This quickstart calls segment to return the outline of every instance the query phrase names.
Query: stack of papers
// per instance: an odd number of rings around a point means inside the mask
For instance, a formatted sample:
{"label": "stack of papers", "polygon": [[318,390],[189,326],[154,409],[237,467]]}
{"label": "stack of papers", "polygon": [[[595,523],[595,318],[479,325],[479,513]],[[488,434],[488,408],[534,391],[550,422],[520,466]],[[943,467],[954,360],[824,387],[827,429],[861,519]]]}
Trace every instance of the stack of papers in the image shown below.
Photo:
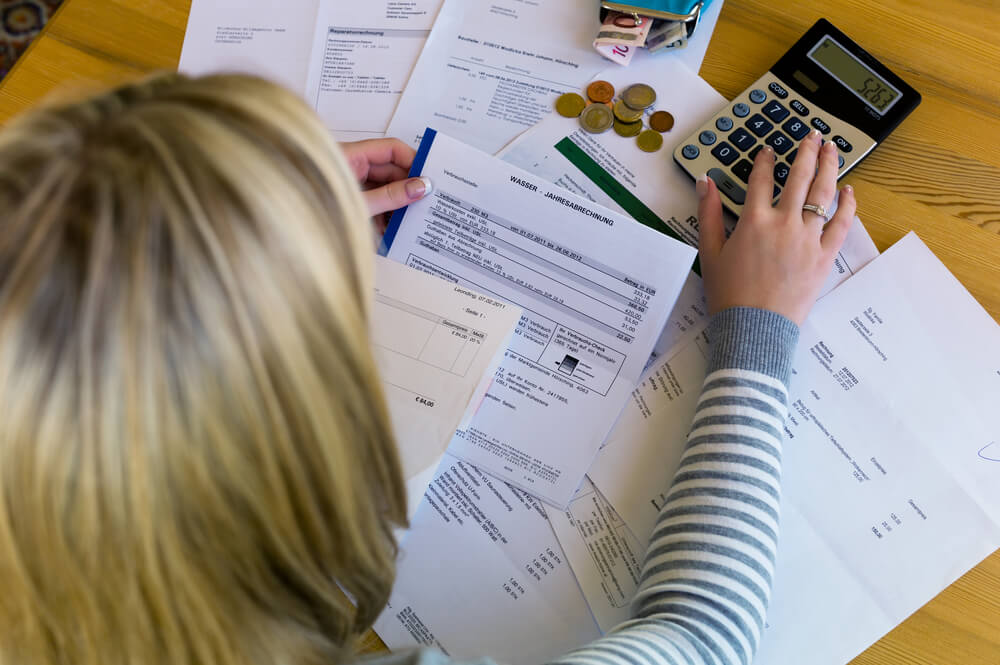
{"label": "stack of papers", "polygon": [[[412,527],[402,538],[395,591],[375,628],[391,649],[432,645],[459,659],[491,658],[508,663],[546,662],[627,620],[648,538],[682,450],[706,368],[708,314],[690,246],[697,238],[697,200],[690,180],[670,161],[671,139],[682,139],[726,102],[697,73],[723,3],[715,1],[686,49],[660,56],[639,52],[628,68],[607,67],[590,45],[598,23],[596,7],[583,11],[576,0],[392,1],[298,0],[282,3],[194,0],[180,66],[184,72],[241,71],[266,76],[303,95],[339,141],[392,135],[421,147],[412,172],[433,178],[434,193],[393,217],[377,266],[373,340],[406,475]],[[1000,329],[915,236],[907,236],[881,258],[857,217],[811,317],[803,327],[790,388],[781,537],[775,590],[759,662],[793,662],[808,649],[813,663],[844,664],[1000,545],[1000,419],[993,406],[1000,384]],[[581,90],[596,77],[620,88],[641,80],[661,92],[656,106],[676,119],[662,151],[648,155],[612,132],[593,136],[551,110],[558,94]]]}

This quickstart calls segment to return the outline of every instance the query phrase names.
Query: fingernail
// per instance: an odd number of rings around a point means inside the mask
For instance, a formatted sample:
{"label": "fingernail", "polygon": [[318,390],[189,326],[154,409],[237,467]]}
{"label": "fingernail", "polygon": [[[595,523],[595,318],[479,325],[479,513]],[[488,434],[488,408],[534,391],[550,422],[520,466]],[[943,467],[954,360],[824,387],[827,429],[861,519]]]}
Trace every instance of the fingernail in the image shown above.
{"label": "fingernail", "polygon": [[822,147],[829,152],[830,151],[835,151],[836,147],[834,143],[832,142],[826,142]]}
{"label": "fingernail", "polygon": [[854,195],[854,191],[852,186],[850,185],[845,185],[842,190],[844,192],[852,196]]}
{"label": "fingernail", "polygon": [[408,197],[412,200],[418,200],[430,194],[433,190],[433,186],[431,181],[427,176],[422,176],[417,178],[413,178],[406,182],[405,189]]}
{"label": "fingernail", "polygon": [[818,139],[821,135],[819,130],[813,128],[810,132],[810,139],[814,141]]}
{"label": "fingernail", "polygon": [[766,146],[761,150],[764,154],[772,159],[774,159],[774,151],[772,147],[770,146]]}
{"label": "fingernail", "polygon": [[708,187],[707,180],[707,174],[701,174],[696,180],[696,192],[701,199],[706,195]]}

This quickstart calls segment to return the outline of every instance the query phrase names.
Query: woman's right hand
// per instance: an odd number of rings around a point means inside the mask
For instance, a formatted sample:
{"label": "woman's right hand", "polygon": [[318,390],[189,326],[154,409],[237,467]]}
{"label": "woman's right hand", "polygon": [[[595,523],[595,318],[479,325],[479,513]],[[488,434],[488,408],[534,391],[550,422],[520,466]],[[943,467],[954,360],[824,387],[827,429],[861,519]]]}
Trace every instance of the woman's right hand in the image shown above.
{"label": "woman's right hand", "polygon": [[699,250],[709,310],[712,314],[731,307],[744,306],[771,310],[801,325],[807,316],[831,268],[833,260],[843,243],[855,215],[856,205],[853,189],[848,185],[841,190],[837,211],[828,223],[816,213],[802,210],[805,203],[831,208],[836,190],[838,162],[836,147],[829,142],[822,146],[819,132],[814,129],[800,145],[778,205],[772,207],[774,151],[768,146],[759,151],[751,174],[743,213],[733,233],[726,239],[720,195],[715,183],[704,176],[698,179],[700,229]]}

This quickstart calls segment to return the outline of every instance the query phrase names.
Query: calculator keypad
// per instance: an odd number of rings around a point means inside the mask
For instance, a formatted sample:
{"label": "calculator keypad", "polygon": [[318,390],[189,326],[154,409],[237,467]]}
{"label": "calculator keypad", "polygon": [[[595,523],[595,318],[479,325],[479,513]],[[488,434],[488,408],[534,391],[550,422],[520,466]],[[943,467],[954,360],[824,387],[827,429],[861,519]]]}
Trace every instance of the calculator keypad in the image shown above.
{"label": "calculator keypad", "polygon": [[[776,160],[773,173],[775,184],[773,197],[779,197],[798,152],[798,145],[814,127],[838,147],[838,161],[841,175],[876,146],[875,141],[854,127],[810,103],[798,98],[797,93],[768,71],[755,83],[709,120],[690,137],[675,148],[675,159],[693,178],[705,172],[715,181],[727,208],[739,215],[746,197],[746,188],[756,155],[766,144],[774,149]],[[699,149],[699,145],[712,146],[710,152]],[[706,143],[705,138],[710,135],[714,139]]]}

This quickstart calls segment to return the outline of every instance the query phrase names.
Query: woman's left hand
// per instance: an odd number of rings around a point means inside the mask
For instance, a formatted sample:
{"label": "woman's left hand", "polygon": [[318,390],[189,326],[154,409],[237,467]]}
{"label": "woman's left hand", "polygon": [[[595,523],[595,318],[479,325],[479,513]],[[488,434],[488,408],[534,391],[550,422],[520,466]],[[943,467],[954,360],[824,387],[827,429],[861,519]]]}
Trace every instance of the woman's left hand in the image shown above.
{"label": "woman's left hand", "polygon": [[408,172],[416,153],[414,149],[398,139],[385,138],[342,143],[341,147],[361,187],[371,215],[379,232],[384,232],[388,219],[387,214],[418,200],[430,193],[430,181],[426,178],[408,178]]}

